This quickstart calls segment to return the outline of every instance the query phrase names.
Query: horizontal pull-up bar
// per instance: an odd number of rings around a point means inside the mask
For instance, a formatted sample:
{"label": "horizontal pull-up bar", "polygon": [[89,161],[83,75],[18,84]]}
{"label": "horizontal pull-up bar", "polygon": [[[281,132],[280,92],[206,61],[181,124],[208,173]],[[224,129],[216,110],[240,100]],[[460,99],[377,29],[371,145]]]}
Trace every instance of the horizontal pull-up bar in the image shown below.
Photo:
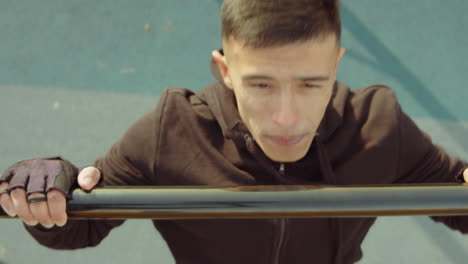
{"label": "horizontal pull-up bar", "polygon": [[[68,202],[69,217],[76,219],[126,219],[135,218],[158,219],[195,219],[218,218],[264,218],[303,217],[307,218],[318,217],[363,217],[386,216],[419,215],[468,215],[468,185],[452,184],[448,185],[396,185],[374,186],[351,186],[347,187],[329,186],[256,186],[222,187],[218,188],[198,186],[182,187],[178,186],[162,187],[108,187],[96,189],[89,194],[77,189],[73,193],[73,199]],[[0,218],[7,218],[6,214],[0,209]]]}

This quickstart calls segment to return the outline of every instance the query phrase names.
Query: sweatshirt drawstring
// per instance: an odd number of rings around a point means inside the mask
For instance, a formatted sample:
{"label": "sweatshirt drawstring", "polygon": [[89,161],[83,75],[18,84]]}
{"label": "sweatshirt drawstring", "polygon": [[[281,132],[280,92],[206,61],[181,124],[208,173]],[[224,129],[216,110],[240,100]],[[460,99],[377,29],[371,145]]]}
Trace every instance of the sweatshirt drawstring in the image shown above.
{"label": "sweatshirt drawstring", "polygon": [[[334,185],[337,185],[338,182],[336,177],[333,172],[330,159],[329,158],[319,133],[317,132],[315,137],[319,159],[321,171],[324,179]],[[329,220],[331,221],[331,226],[332,230],[336,230],[336,250],[333,262],[335,264],[341,264],[342,262],[341,250],[342,234],[342,228],[341,221],[337,218],[333,218]]]}

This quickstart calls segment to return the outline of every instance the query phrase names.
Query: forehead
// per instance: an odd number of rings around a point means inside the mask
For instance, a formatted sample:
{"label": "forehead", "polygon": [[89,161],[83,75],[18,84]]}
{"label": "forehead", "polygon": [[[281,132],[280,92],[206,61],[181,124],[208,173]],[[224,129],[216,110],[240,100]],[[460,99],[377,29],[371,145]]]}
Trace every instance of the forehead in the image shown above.
{"label": "forehead", "polygon": [[338,54],[338,45],[334,36],[330,36],[322,39],[314,39],[280,46],[255,48],[243,46],[243,41],[231,39],[223,41],[223,46],[228,66],[244,66],[255,65],[263,67],[277,67],[286,66],[290,67],[294,65],[298,67],[314,65],[320,67],[327,67],[334,63]]}

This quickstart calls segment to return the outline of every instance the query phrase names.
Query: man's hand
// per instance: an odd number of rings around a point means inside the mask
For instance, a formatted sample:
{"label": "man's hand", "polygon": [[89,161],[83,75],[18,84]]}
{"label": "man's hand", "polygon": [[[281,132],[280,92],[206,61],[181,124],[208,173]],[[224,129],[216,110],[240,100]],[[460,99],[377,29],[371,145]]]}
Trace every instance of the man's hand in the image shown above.
{"label": "man's hand", "polygon": [[[54,225],[61,226],[65,225],[67,221],[66,204],[66,195],[68,190],[64,192],[55,188],[41,192],[35,191],[31,193],[29,186],[20,186],[12,189],[9,194],[7,190],[11,189],[15,181],[15,177],[8,181],[0,184],[0,205],[7,214],[13,217],[17,215],[26,225],[33,226],[40,224],[47,228],[52,228]],[[94,167],[86,167],[78,175],[77,180],[80,188],[89,191],[98,184],[101,177],[100,171]],[[38,178],[44,177],[43,173],[39,170],[43,167],[36,168],[26,170],[29,176],[28,183],[32,186],[33,177]]]}

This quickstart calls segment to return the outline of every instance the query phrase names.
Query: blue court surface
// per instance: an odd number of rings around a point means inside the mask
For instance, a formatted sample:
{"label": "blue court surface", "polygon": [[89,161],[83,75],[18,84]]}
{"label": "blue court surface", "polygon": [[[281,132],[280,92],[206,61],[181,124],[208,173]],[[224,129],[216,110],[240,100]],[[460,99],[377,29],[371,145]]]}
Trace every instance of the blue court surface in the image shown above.
{"label": "blue court surface", "polygon": [[[213,81],[208,68],[211,50],[220,48],[219,11],[222,0],[201,0],[69,1],[50,0],[42,1],[23,0],[19,1],[2,1],[0,8],[0,171],[19,160],[55,155],[60,155],[80,166],[90,164],[110,147],[138,117],[155,105],[162,90],[170,86],[182,86],[196,90]],[[378,83],[384,83],[394,88],[403,108],[434,140],[451,154],[468,159],[468,114],[466,103],[468,92],[466,79],[468,68],[467,46],[468,2],[460,0],[441,1],[435,0],[404,1],[344,0],[342,5],[343,45],[348,50],[339,69],[339,80],[356,88]],[[98,247],[71,251],[57,251],[40,246],[26,232],[19,220],[0,220],[0,264],[29,263],[175,263],[168,248],[150,222],[145,220],[131,220],[113,231]],[[468,237],[433,222],[428,217],[382,217],[371,229],[363,245],[364,257],[359,263],[365,264],[416,263],[466,263],[468,258]]]}

